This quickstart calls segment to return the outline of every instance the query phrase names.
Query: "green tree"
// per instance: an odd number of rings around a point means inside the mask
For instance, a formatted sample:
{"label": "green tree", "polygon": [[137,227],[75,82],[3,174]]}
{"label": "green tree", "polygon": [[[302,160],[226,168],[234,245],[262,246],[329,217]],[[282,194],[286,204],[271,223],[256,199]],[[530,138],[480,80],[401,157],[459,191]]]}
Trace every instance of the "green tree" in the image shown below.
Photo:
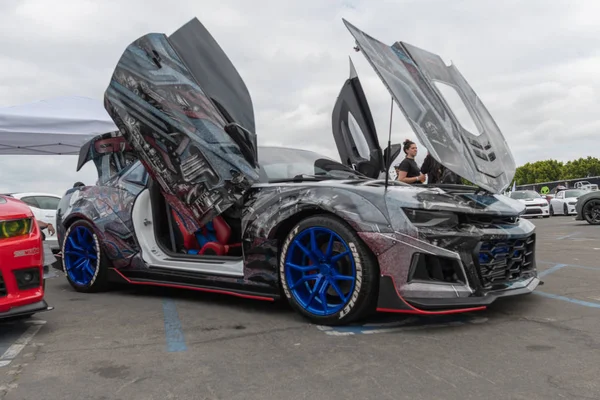
{"label": "green tree", "polygon": [[549,160],[543,160],[532,163],[527,163],[517,168],[515,172],[515,180],[517,185],[521,185],[544,182],[560,180],[564,171],[564,167],[563,163],[556,160],[551,159]]}
{"label": "green tree", "polygon": [[586,158],[581,158],[568,162],[564,165],[560,179],[573,179],[582,178],[590,176],[600,176],[600,159],[593,157],[589,156]]}

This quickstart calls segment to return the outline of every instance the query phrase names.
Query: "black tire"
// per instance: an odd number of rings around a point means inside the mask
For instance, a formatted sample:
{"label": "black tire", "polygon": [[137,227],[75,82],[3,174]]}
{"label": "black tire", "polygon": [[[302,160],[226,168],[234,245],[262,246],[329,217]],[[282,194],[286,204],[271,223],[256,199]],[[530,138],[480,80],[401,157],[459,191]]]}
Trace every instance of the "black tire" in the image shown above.
{"label": "black tire", "polygon": [[549,207],[549,212],[550,216],[554,216],[555,215],[554,212],[553,207],[551,204]]}
{"label": "black tire", "polygon": [[568,208],[567,204],[564,204],[563,207],[563,212],[565,216],[566,216],[570,215],[568,213]]}
{"label": "black tire", "polygon": [[[378,294],[379,272],[378,262],[369,249],[354,231],[344,222],[335,217],[326,215],[320,215],[307,218],[301,221],[292,229],[284,240],[280,255],[279,266],[279,275],[283,293],[294,310],[315,324],[332,326],[347,324],[369,316],[375,311]],[[341,308],[338,312],[328,315],[317,315],[308,311],[293,295],[286,278],[286,260],[292,242],[308,228],[324,228],[331,231],[342,239],[350,250],[348,258],[354,261],[355,269],[355,276],[354,287],[351,293],[346,293],[348,300],[340,304]]]}
{"label": "black tire", "polygon": [[[108,272],[109,264],[95,230],[95,226],[86,220],[77,220],[69,226],[65,234],[65,238],[62,247],[62,263],[63,271],[69,284],[78,292],[87,293],[93,293],[107,290],[109,286],[108,279]],[[72,231],[78,227],[82,227],[87,229],[91,234],[95,243],[96,252],[97,256],[96,265],[93,276],[89,282],[90,283],[82,284],[73,280],[67,270],[68,255],[66,251],[67,241]]]}
{"label": "black tire", "polygon": [[593,225],[600,225],[600,219],[594,219],[590,217],[590,213],[591,214],[594,207],[598,207],[599,206],[595,203],[599,201],[598,199],[591,199],[586,202],[582,207],[582,214],[584,218],[588,224]]}

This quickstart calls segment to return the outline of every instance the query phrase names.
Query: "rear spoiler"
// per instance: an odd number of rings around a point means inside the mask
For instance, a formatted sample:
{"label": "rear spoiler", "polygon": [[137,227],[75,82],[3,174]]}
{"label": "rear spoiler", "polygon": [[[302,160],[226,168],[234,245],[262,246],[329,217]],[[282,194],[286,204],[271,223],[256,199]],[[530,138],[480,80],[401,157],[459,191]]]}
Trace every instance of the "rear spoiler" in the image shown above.
{"label": "rear spoiler", "polygon": [[99,135],[93,138],[81,146],[78,159],[76,171],[78,171],[89,161],[98,159],[110,153],[118,153],[131,151],[131,146],[126,141],[119,131],[115,131]]}

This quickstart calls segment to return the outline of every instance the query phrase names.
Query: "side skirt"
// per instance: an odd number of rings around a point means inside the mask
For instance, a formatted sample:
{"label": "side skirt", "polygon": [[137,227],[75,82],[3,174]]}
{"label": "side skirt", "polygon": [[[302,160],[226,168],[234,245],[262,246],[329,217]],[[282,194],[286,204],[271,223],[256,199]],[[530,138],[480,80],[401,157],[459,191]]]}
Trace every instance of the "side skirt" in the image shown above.
{"label": "side skirt", "polygon": [[122,283],[140,285],[154,286],[193,290],[210,293],[215,293],[229,295],[247,299],[266,301],[274,301],[279,299],[279,294],[273,293],[271,288],[267,287],[251,287],[240,279],[233,279],[222,276],[213,276],[182,271],[177,271],[165,268],[152,267],[148,270],[119,270],[112,268],[109,271],[111,281]]}

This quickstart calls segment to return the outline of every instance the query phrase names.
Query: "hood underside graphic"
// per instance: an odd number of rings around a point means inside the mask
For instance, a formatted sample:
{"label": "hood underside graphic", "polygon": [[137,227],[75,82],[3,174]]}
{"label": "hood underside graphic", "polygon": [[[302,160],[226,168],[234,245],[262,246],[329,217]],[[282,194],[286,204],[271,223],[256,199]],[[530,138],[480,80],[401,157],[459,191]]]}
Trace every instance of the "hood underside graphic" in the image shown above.
{"label": "hood underside graphic", "polygon": [[[387,88],[404,114],[418,138],[436,160],[455,173],[488,191],[498,193],[507,188],[514,177],[516,166],[507,142],[491,116],[479,98],[455,66],[447,66],[439,56],[402,42],[397,42],[392,46],[386,45],[363,32],[344,20],[347,27],[356,40],[358,46]],[[449,106],[450,97],[448,91],[460,100],[462,106],[466,108],[465,114],[459,114],[472,119],[473,128],[467,129],[463,119],[456,118],[458,110]]]}

